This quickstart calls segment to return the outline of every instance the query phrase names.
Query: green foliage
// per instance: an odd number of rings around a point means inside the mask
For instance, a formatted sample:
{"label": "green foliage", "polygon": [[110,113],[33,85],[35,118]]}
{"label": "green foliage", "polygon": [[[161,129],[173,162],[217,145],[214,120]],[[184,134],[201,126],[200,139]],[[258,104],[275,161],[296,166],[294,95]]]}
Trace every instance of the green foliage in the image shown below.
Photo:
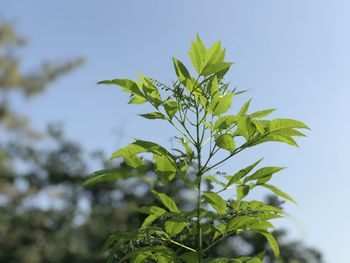
{"label": "green foliage", "polygon": [[[197,194],[196,209],[190,210],[177,206],[176,201],[164,193],[152,189],[151,192],[163,208],[152,206],[143,208],[141,211],[148,214],[140,229],[129,234],[118,235],[108,242],[111,260],[119,262],[180,262],[180,258],[187,262],[262,262],[264,254],[257,254],[253,257],[227,258],[220,257],[212,258],[207,256],[215,246],[231,236],[252,232],[265,237],[276,257],[280,255],[278,243],[270,231],[273,227],[270,220],[284,216],[281,210],[258,201],[245,201],[248,194],[258,186],[265,187],[284,199],[294,201],[291,197],[271,184],[267,184],[277,172],[282,171],[282,167],[267,166],[252,172],[261,161],[260,160],[234,174],[218,178],[211,174],[217,167],[244,150],[266,142],[279,142],[297,146],[294,136],[305,136],[298,129],[310,129],[304,123],[290,119],[263,119],[274,111],[273,109],[259,111],[249,114],[250,100],[243,104],[237,114],[229,112],[235,97],[241,93],[229,87],[224,78],[232,63],[225,61],[225,51],[219,41],[208,49],[197,35],[196,40],[192,43],[189,55],[196,73],[192,75],[185,65],[174,57],[173,62],[177,80],[169,86],[158,81],[141,75],[139,81],[122,79],[107,80],[99,83],[121,86],[122,90],[130,94],[130,103],[138,104],[148,103],[154,108],[154,112],[140,115],[147,119],[165,121],[179,133],[178,141],[173,154],[156,143],[138,140],[115,152],[111,158],[123,158],[126,164],[133,168],[141,168],[144,164],[143,158],[145,153],[153,154],[154,168],[160,182],[164,185],[176,179],[190,184]],[[220,192],[236,188],[236,196],[228,200],[223,199]],[[114,252],[127,244],[131,246],[130,253],[122,257]],[[217,186],[203,190],[204,179]],[[220,152],[225,155],[222,159],[214,158]],[[86,182],[92,184],[96,175]]]}

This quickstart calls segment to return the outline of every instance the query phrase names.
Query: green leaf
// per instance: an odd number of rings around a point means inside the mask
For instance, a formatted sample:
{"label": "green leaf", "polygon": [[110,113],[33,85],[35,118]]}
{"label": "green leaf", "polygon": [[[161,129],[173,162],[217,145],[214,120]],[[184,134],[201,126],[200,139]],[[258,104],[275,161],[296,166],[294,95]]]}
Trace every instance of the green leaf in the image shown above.
{"label": "green leaf", "polygon": [[256,120],[251,120],[253,124],[256,128],[258,132],[262,135],[265,134],[266,130],[265,132],[265,126],[263,122]]}
{"label": "green leaf", "polygon": [[263,136],[263,137],[252,144],[253,145],[257,145],[266,142],[280,142],[288,144],[293,146],[298,147],[298,145],[296,141],[290,136],[282,134],[276,133],[278,132],[274,132]]}
{"label": "green leaf", "polygon": [[112,154],[111,159],[122,157],[124,158],[125,163],[131,167],[136,168],[140,167],[140,166],[144,165],[144,163],[137,155],[137,154],[142,152],[142,148],[139,147],[139,146],[132,144],[131,144],[126,147],[122,148],[114,153]]}
{"label": "green leaf", "polygon": [[252,216],[245,215],[239,216],[240,215],[236,216],[231,219],[230,220],[227,225],[227,230],[225,231],[229,232],[244,228],[246,228],[250,225],[254,224],[254,223],[258,222],[258,219],[256,217]]}
{"label": "green leaf", "polygon": [[163,105],[163,106],[166,112],[170,119],[172,119],[175,115],[179,109],[179,107],[178,103],[172,100],[170,100],[166,101]]}
{"label": "green leaf", "polygon": [[237,201],[239,201],[243,199],[244,197],[248,195],[250,188],[248,185],[240,185],[236,187],[237,199]]}
{"label": "green leaf", "polygon": [[231,107],[233,97],[233,93],[229,93],[218,97],[217,100],[211,102],[210,108],[212,109],[212,114],[217,116],[222,114],[229,110]]}
{"label": "green leaf", "polygon": [[271,247],[276,257],[279,257],[280,254],[279,247],[278,243],[272,234],[266,231],[255,231],[257,232],[263,235],[264,235]]}
{"label": "green leaf", "polygon": [[270,121],[270,131],[273,131],[281,129],[290,128],[297,128],[310,129],[307,125],[299,121],[290,119],[275,119]]}
{"label": "green leaf", "polygon": [[125,163],[134,168],[137,168],[143,165],[144,163],[137,155],[137,154],[147,152],[152,153],[158,155],[162,155],[166,156],[175,161],[175,160],[172,154],[170,153],[165,149],[159,145],[155,143],[147,141],[138,140],[133,143],[125,147],[124,147],[113,153],[110,159],[118,158],[123,156]]}
{"label": "green leaf", "polygon": [[245,178],[243,182],[245,183],[248,181],[260,179],[271,175],[280,171],[286,168],[283,167],[264,167],[258,170],[252,175]]}
{"label": "green leaf", "polygon": [[218,136],[215,142],[218,147],[229,151],[229,152],[233,152],[235,149],[235,145],[234,140],[232,135],[228,134],[225,134]]}
{"label": "green leaf", "polygon": [[116,169],[105,170],[101,170],[97,171],[90,175],[88,179],[83,183],[83,186],[88,187],[95,185],[99,183],[102,183],[114,181],[121,179],[127,179],[135,176],[132,172],[125,169],[120,168],[116,168]]}
{"label": "green leaf", "polygon": [[211,182],[215,183],[223,187],[225,187],[225,184],[221,182],[217,179],[214,177],[210,175],[209,175],[204,178],[204,179]]}
{"label": "green leaf", "polygon": [[182,232],[186,225],[182,222],[178,222],[173,220],[167,220],[164,224],[165,230],[171,237],[176,235]]}
{"label": "green leaf", "polygon": [[213,192],[205,192],[204,195],[205,200],[216,210],[218,214],[223,215],[226,213],[226,201],[219,195]]}
{"label": "green leaf", "polygon": [[276,110],[277,109],[266,109],[268,110],[257,111],[249,115],[252,118],[262,118],[267,116]]}
{"label": "green leaf", "polygon": [[142,104],[148,101],[147,100],[147,99],[141,96],[135,95],[129,100],[128,104]]}
{"label": "green leaf", "polygon": [[150,113],[145,114],[141,114],[139,115],[147,119],[167,119],[165,115],[159,112],[152,112]]}
{"label": "green leaf", "polygon": [[249,119],[245,116],[240,116],[238,117],[237,118],[237,124],[239,133],[247,140],[245,141],[249,141],[250,137],[249,130],[249,122],[248,124]]}
{"label": "green leaf", "polygon": [[120,261],[120,262],[124,262],[130,258],[134,258],[140,255],[142,255],[142,260],[149,259],[153,259],[157,260],[157,258],[161,257],[165,258],[166,262],[174,262],[174,260],[176,256],[175,252],[171,249],[167,247],[163,246],[149,246],[141,248],[132,251],[126,254]]}
{"label": "green leaf", "polygon": [[151,190],[152,194],[171,212],[176,213],[180,213],[180,211],[177,206],[176,204],[170,197],[163,193],[160,193],[154,190]]}
{"label": "green leaf", "polygon": [[290,196],[286,193],[276,187],[272,185],[266,184],[262,184],[260,185],[270,190],[278,196],[285,199],[290,201],[296,204],[296,201]]}
{"label": "green leaf", "polygon": [[219,95],[219,86],[217,76],[214,76],[214,77],[211,83],[210,89],[210,93],[212,97],[212,99],[214,99],[218,97]]}
{"label": "green leaf", "polygon": [[143,97],[144,95],[140,89],[135,81],[127,79],[115,79],[111,80],[106,80],[98,82],[97,84],[117,85],[123,88],[123,91],[133,94],[135,94]]}
{"label": "green leaf", "polygon": [[247,113],[249,106],[251,102],[251,99],[249,99],[242,107],[238,113],[237,115],[240,116],[245,116]]}
{"label": "green leaf", "polygon": [[233,184],[237,182],[245,176],[257,166],[263,159],[261,159],[251,165],[239,171],[234,175],[231,177],[227,177],[229,178],[229,182],[227,183],[226,188],[227,188]]}
{"label": "green leaf", "polygon": [[218,118],[214,125],[214,130],[219,129],[219,130],[228,129],[234,124],[235,124],[237,119],[236,116],[232,115],[225,115],[227,116],[222,116]]}
{"label": "green leaf", "polygon": [[188,252],[183,254],[179,257],[187,263],[196,263],[198,260],[198,253],[196,252]]}
{"label": "green leaf", "polygon": [[205,46],[200,38],[198,34],[196,36],[196,41],[191,43],[191,49],[189,52],[189,56],[191,60],[194,67],[198,74],[201,74],[202,62],[206,57],[207,51]]}
{"label": "green leaf", "polygon": [[156,174],[160,177],[160,179],[164,182],[172,180],[175,176],[177,172],[177,166],[175,162],[167,156],[165,155],[155,155],[154,160],[155,158],[155,170]]}
{"label": "green leaf", "polygon": [[173,61],[176,74],[180,82],[182,82],[186,80],[186,79],[190,79],[190,75],[187,69],[183,63],[174,57],[173,56]]}

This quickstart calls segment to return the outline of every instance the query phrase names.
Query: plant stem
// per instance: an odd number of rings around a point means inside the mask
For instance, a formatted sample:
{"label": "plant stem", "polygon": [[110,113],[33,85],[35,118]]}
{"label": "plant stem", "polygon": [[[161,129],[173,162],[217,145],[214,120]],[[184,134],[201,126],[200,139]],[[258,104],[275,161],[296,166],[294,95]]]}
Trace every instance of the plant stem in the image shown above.
{"label": "plant stem", "polygon": [[198,259],[198,263],[202,263],[202,249],[203,251],[202,244],[202,239],[201,218],[201,182],[202,178],[201,167],[201,147],[200,128],[200,124],[198,106],[196,108],[196,118],[197,120],[196,123],[197,141],[196,150],[197,148],[198,166],[198,171],[197,175],[198,183],[198,187],[197,208],[197,239],[198,245],[197,243]]}

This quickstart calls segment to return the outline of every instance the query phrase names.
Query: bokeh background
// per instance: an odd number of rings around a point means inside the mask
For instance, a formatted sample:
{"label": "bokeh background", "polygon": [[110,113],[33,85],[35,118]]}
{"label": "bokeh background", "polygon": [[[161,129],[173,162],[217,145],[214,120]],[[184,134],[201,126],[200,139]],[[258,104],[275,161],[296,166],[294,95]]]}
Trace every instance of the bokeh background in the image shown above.
{"label": "bokeh background", "polygon": [[[97,86],[96,81],[114,78],[137,78],[138,72],[166,82],[175,79],[170,57],[174,56],[189,64],[187,53],[191,41],[197,32],[207,45],[221,39],[230,61],[235,62],[228,76],[232,85],[249,91],[236,100],[236,110],[248,99],[253,97],[252,110],[278,108],[273,117],[289,117],[305,121],[312,129],[307,138],[302,140],[298,149],[276,145],[270,145],[243,154],[240,158],[225,166],[226,171],[235,170],[263,156],[266,164],[288,167],[283,176],[276,177],[274,182],[298,201],[298,206],[285,204],[284,208],[292,217],[276,224],[288,232],[288,241],[302,240],[302,246],[315,248],[322,252],[324,261],[330,263],[349,262],[348,252],[350,229],[348,221],[350,216],[347,166],[350,128],[349,121],[350,47],[350,2],[345,0],[245,1],[184,1],[135,1],[67,1],[24,1],[0,0],[0,25],[2,29],[0,36],[0,86],[1,126],[0,135],[1,154],[0,177],[2,181],[0,200],[3,209],[0,215],[0,243],[7,244],[12,237],[18,245],[6,248],[17,253],[34,253],[33,260],[24,262],[50,262],[53,254],[68,251],[61,241],[69,236],[73,245],[69,249],[71,256],[54,262],[80,262],[74,256],[81,247],[82,236],[96,241],[92,247],[97,250],[106,234],[118,229],[110,215],[121,216],[119,202],[128,198],[137,204],[137,198],[120,191],[99,189],[88,192],[78,185],[83,176],[106,165],[105,156],[136,138],[151,140],[168,145],[174,131],[156,121],[153,126],[136,115],[148,109],[127,105],[127,95],[115,87]],[[85,227],[86,218],[96,215],[90,205],[95,203],[101,208],[95,218],[106,228],[100,233],[90,225]],[[23,233],[27,222],[33,223],[43,237],[33,241]],[[36,253],[34,247],[43,246],[45,239],[56,242]],[[1,248],[0,262],[22,262],[13,258],[5,258]],[[86,246],[85,260],[93,260]],[[40,226],[46,218],[50,218],[45,226]],[[123,227],[127,228],[129,219],[125,219]],[[51,218],[62,218],[58,223]],[[19,250],[19,239],[24,245]],[[96,254],[96,261],[101,260],[101,256]],[[33,211],[42,213],[35,216]],[[54,250],[61,246],[61,251]]]}

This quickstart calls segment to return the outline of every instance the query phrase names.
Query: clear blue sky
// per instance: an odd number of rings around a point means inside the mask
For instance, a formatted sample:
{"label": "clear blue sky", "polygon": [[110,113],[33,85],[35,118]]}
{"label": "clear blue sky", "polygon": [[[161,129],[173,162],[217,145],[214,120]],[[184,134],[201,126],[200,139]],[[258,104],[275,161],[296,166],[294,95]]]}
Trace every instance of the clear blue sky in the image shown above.
{"label": "clear blue sky", "polygon": [[[127,95],[112,87],[99,87],[94,84],[100,80],[119,77],[136,78],[139,72],[166,81],[174,79],[171,57],[175,56],[186,62],[189,44],[197,32],[207,44],[221,39],[230,60],[235,61],[228,79],[240,88],[251,90],[236,103],[237,108],[248,98],[253,97],[253,110],[274,107],[279,109],[275,117],[291,117],[305,121],[312,129],[308,138],[300,141],[301,149],[294,149],[287,146],[271,145],[244,154],[238,163],[234,161],[226,166],[228,172],[265,155],[265,164],[287,166],[287,171],[273,182],[291,194],[300,202],[298,206],[287,205],[287,209],[293,218],[282,223],[291,230],[293,236],[321,249],[329,263],[349,262],[349,242],[346,238],[350,235],[349,177],[348,173],[350,124],[349,120],[350,50],[350,2],[346,0],[309,0],[211,1],[207,0],[145,1],[111,1],[67,1],[26,1],[0,0],[0,16],[16,22],[18,30],[30,39],[31,43],[22,53],[26,68],[31,68],[46,59],[58,59],[82,56],[88,61],[82,69],[56,82],[44,95],[27,102],[19,99],[15,101],[19,110],[30,115],[36,127],[43,128],[48,121],[64,121],[68,135],[80,141],[89,149],[101,148],[110,153],[119,145],[125,145],[135,137],[166,143],[171,136],[171,130],[157,122],[151,125],[136,116],[143,110],[126,104]],[[122,141],[112,130],[124,133]]]}

